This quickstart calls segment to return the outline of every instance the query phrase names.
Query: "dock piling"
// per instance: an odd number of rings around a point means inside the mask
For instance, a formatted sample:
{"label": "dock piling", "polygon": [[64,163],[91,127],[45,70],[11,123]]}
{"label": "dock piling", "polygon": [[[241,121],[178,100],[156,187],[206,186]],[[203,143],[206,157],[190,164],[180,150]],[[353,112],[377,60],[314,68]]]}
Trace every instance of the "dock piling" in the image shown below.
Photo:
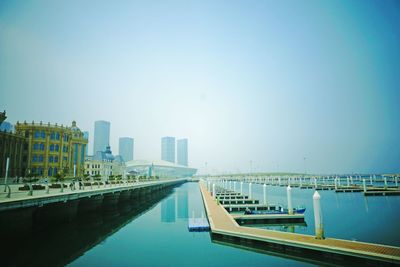
{"label": "dock piling", "polygon": [[363,188],[364,194],[367,190],[366,189],[366,181],[367,180],[363,179]]}
{"label": "dock piling", "polygon": [[291,190],[292,190],[290,186],[291,185],[288,185],[287,190],[287,195],[288,209],[288,213],[289,215],[293,215],[293,209],[292,205]]}
{"label": "dock piling", "polygon": [[253,198],[252,197],[252,184],[250,181],[249,186],[249,199]]}
{"label": "dock piling", "polygon": [[240,184],[240,194],[243,194],[243,181],[241,181]]}
{"label": "dock piling", "polygon": [[321,198],[318,192],[319,191],[315,191],[313,198],[314,217],[315,221],[315,233],[316,239],[324,239],[324,232],[323,228],[322,217],[320,201]]}
{"label": "dock piling", "polygon": [[267,187],[265,183],[264,182],[263,189],[263,202],[265,206],[267,203],[266,188]]}

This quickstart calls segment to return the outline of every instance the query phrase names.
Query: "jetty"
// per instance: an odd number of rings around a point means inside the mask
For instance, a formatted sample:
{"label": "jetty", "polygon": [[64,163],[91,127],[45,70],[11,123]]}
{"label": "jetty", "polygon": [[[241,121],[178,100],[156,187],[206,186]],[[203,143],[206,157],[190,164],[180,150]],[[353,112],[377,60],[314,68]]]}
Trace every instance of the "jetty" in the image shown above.
{"label": "jetty", "polygon": [[282,253],[291,257],[309,258],[314,261],[329,263],[333,262],[343,265],[396,265],[400,265],[400,247],[360,242],[331,238],[316,238],[315,236],[300,234],[275,231],[250,227],[240,226],[235,219],[217,199],[211,194],[216,192],[214,185],[212,193],[207,190],[207,186],[201,182],[199,184],[202,197],[210,226],[211,234],[213,241],[224,244],[228,243],[232,245],[269,253]]}

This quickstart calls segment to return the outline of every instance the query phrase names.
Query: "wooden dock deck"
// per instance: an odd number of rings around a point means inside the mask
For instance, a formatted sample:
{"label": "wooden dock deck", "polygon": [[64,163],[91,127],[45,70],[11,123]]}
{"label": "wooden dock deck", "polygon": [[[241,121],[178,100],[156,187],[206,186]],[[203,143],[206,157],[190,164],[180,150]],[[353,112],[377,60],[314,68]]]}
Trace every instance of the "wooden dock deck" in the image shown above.
{"label": "wooden dock deck", "polygon": [[291,252],[303,256],[305,251],[315,255],[316,252],[319,258],[327,261],[335,259],[345,261],[351,258],[363,262],[374,263],[377,265],[383,263],[396,265],[400,264],[400,248],[398,247],[368,243],[359,242],[330,238],[319,240],[313,236],[300,234],[282,232],[255,228],[240,226],[224,207],[217,202],[206,189],[202,183],[199,183],[200,189],[210,225],[212,235],[219,239],[236,241],[243,245],[243,243],[250,245],[252,242],[260,244],[265,248],[282,248],[286,253]]}

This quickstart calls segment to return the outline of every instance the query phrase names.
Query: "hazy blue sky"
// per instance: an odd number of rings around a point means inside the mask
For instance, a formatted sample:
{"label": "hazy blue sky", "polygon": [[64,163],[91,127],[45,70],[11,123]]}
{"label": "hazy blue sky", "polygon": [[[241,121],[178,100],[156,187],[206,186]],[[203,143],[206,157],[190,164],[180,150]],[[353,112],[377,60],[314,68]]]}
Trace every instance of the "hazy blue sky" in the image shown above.
{"label": "hazy blue sky", "polygon": [[136,1],[28,1],[0,0],[0,109],[7,109],[10,122],[39,120],[69,124],[75,119],[82,130],[89,130],[93,138],[94,120],[111,120],[111,147],[117,153],[119,136],[135,137],[135,158],[160,159],[160,138],[166,135],[189,138],[189,164],[202,170],[208,161],[208,169],[216,171],[249,171],[251,161],[255,171],[305,171],[317,173],[358,172],[400,172],[400,1]]}

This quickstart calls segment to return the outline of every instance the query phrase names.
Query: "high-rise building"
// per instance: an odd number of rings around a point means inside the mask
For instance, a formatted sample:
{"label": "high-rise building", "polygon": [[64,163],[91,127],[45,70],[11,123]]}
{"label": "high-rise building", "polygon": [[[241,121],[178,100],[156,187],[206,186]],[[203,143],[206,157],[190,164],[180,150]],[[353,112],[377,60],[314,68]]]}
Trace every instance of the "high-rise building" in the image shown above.
{"label": "high-rise building", "polygon": [[122,156],[122,157],[125,162],[133,160],[134,144],[134,139],[132,138],[126,137],[122,137],[120,138],[119,139],[119,155]]}
{"label": "high-rise building", "polygon": [[[88,131],[84,131],[83,134],[83,138],[87,140],[88,142],[89,138],[89,132]],[[88,145],[86,145],[85,148],[85,153],[87,157],[88,154]]]}
{"label": "high-rise building", "polygon": [[110,123],[111,122],[99,120],[101,121],[95,121],[94,137],[93,150],[93,155],[96,155],[97,150],[98,151],[105,151],[107,146],[109,146],[110,128]]}
{"label": "high-rise building", "polygon": [[161,159],[170,162],[175,163],[175,137],[163,137],[161,140]]}
{"label": "high-rise building", "polygon": [[188,166],[188,139],[178,139],[177,142],[177,162],[179,165]]}

